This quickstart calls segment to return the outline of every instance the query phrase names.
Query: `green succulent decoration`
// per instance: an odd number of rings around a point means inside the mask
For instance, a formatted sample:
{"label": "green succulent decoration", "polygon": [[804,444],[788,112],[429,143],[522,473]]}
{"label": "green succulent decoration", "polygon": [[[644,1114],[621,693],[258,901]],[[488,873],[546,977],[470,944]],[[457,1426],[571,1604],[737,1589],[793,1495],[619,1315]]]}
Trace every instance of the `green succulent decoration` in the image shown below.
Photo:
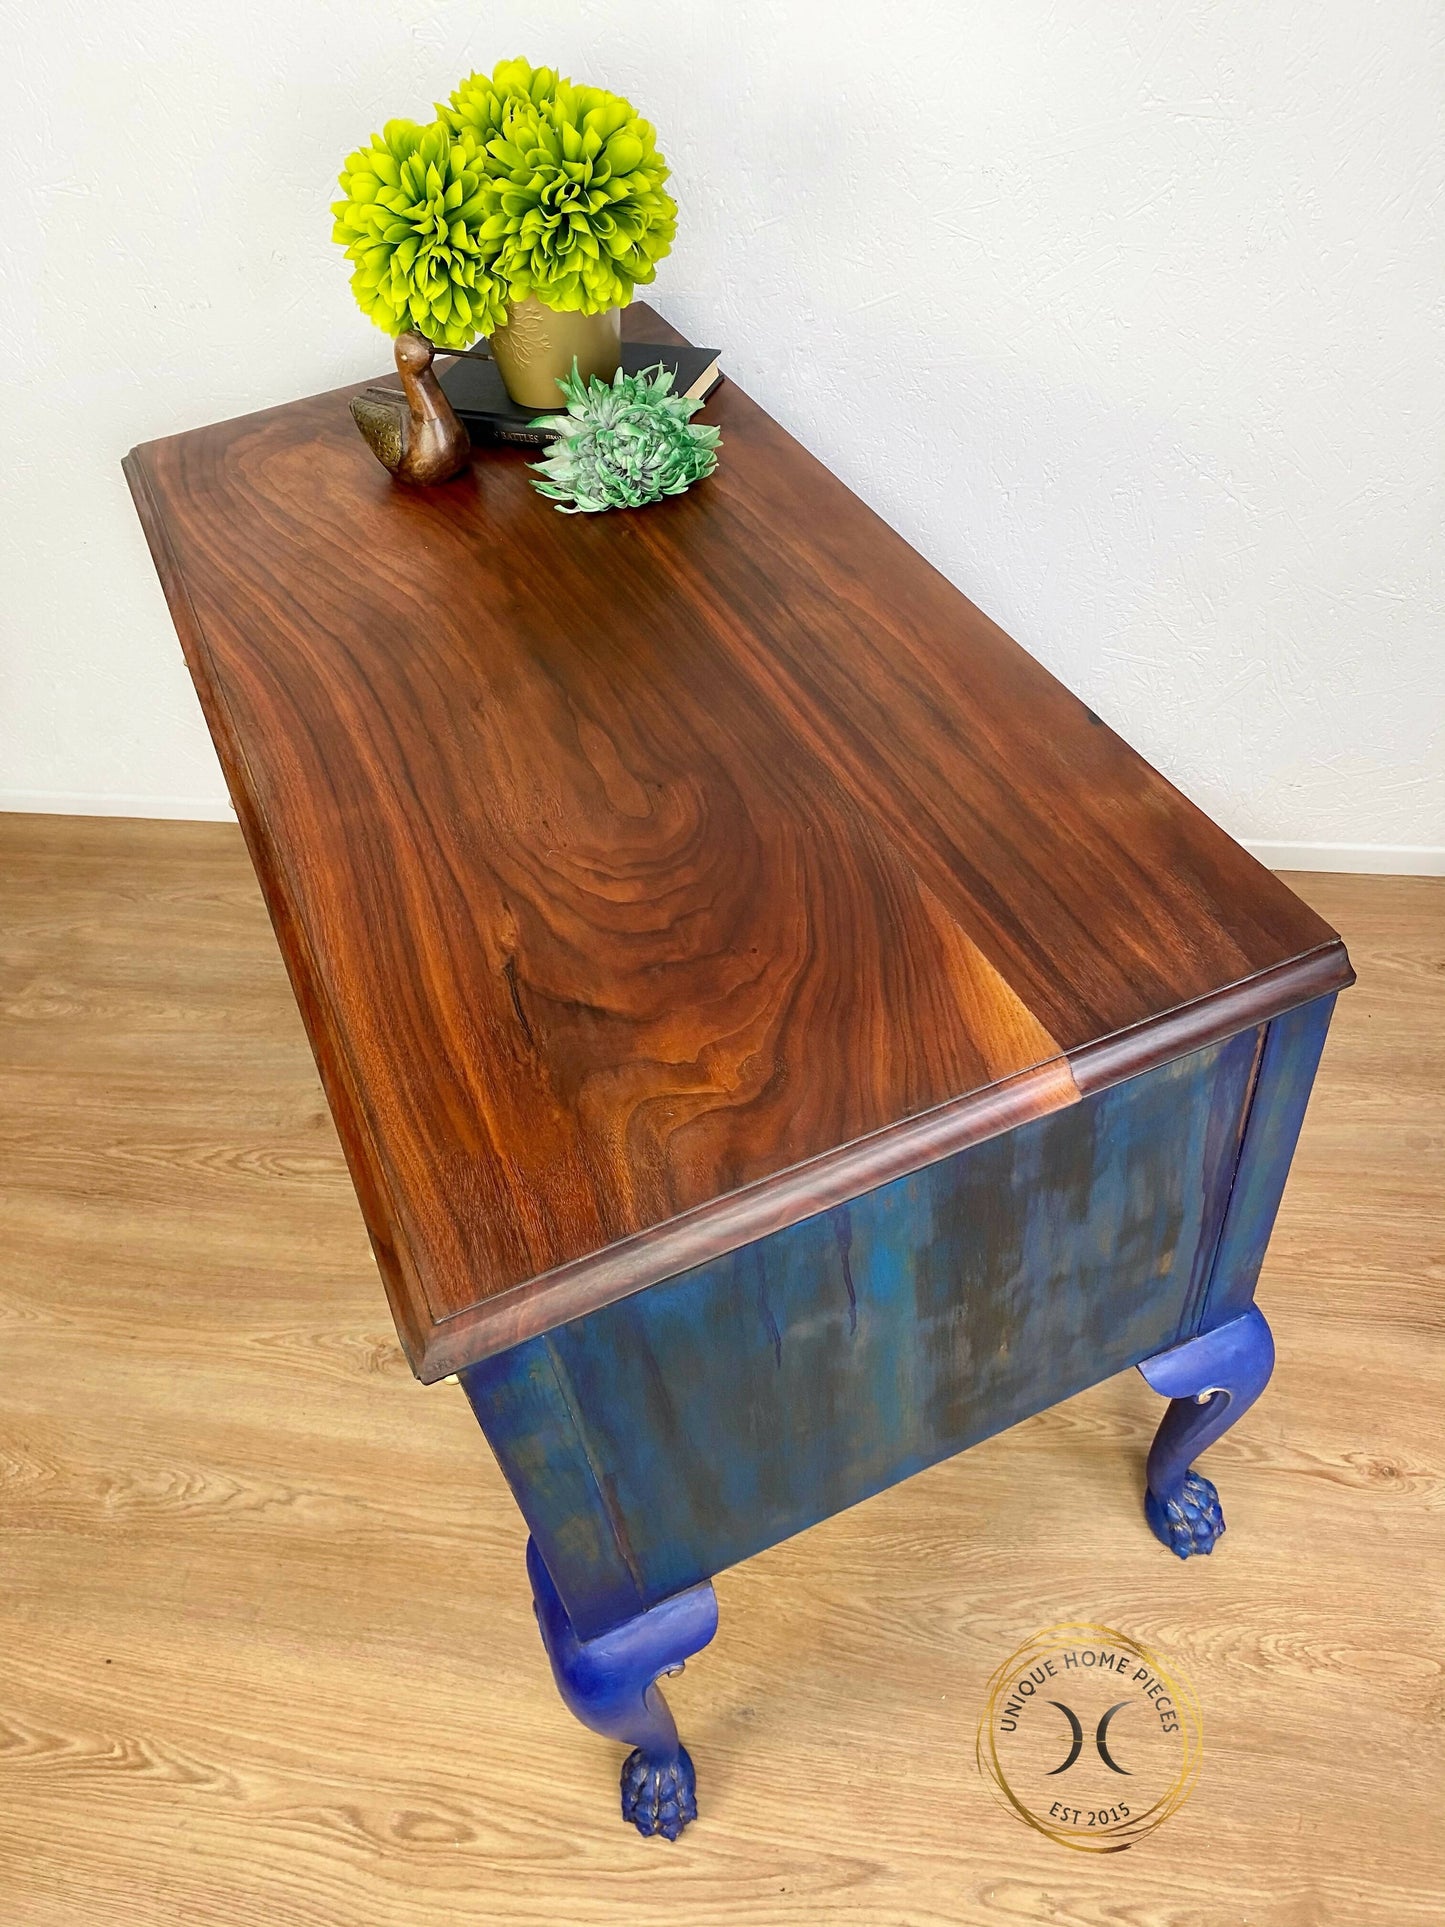
{"label": "green succulent decoration", "polygon": [[464,349],[478,335],[503,325],[507,292],[494,275],[479,230],[486,212],[484,158],[475,136],[455,133],[444,120],[425,127],[409,120],[392,120],[370,144],[349,156],[339,180],[344,198],[333,205],[334,236],[353,263],[352,288],[360,308],[390,335],[414,328],[441,348]]}
{"label": "green succulent decoration", "polygon": [[655,131],[622,96],[561,80],[549,69],[531,69],[525,61],[501,62],[489,78],[477,74],[462,84],[443,113],[454,130],[474,133],[487,156],[481,240],[495,251],[495,269],[516,300],[533,294],[554,310],[597,313],[630,300],[635,284],[651,282],[676,233],[676,204],[664,189],[670,172],[655,143]]}
{"label": "green succulent decoration", "polygon": [[638,507],[681,492],[716,469],[720,430],[690,422],[702,402],[672,394],[673,374],[660,366],[631,377],[619,369],[610,384],[596,377],[584,383],[574,362],[572,375],[559,384],[567,404],[567,414],[540,418],[532,426],[553,429],[556,437],[543,461],[530,465],[545,479],[532,484],[567,514]]}
{"label": "green succulent decoration", "polygon": [[624,98],[515,59],[463,81],[431,125],[396,119],[346,161],[332,235],[353,263],[352,288],[361,309],[391,335],[413,328],[442,348],[458,350],[503,325],[509,303],[534,295],[552,309],[594,314],[629,301],[635,285],[650,282],[675,235],[677,206],[664,189],[670,173],[655,144],[655,131]]}

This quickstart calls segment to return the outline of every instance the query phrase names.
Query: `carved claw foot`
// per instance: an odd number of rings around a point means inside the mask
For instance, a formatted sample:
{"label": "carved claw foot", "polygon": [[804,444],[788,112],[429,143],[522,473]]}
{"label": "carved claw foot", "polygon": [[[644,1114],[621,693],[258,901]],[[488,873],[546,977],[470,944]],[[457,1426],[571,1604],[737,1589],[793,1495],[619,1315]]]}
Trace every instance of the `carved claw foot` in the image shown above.
{"label": "carved claw foot", "polygon": [[674,1840],[697,1815],[695,1771],[657,1684],[660,1674],[677,1671],[715,1635],[718,1609],[710,1583],[676,1595],[591,1638],[580,1639],[535,1544],[529,1541],[527,1559],[539,1626],[561,1697],[577,1718],[594,1731],[632,1745],[621,1774],[621,1815],[644,1835]]}
{"label": "carved claw foot", "polygon": [[1181,1559],[1212,1552],[1215,1542],[1226,1528],[1217,1490],[1211,1480],[1191,1468],[1186,1474],[1178,1495],[1163,1501],[1151,1490],[1146,1490],[1145,1504],[1146,1518],[1157,1539]]}
{"label": "carved claw foot", "polygon": [[1225,1527],[1217,1489],[1191,1462],[1247,1410],[1267,1384],[1274,1362],[1273,1340],[1263,1315],[1254,1306],[1242,1316],[1141,1363],[1139,1370],[1153,1389],[1171,1398],[1148,1458],[1145,1515],[1155,1536],[1181,1559],[1210,1552]]}
{"label": "carved claw foot", "polygon": [[677,1839],[683,1828],[697,1817],[696,1778],[692,1761],[685,1748],[679,1746],[676,1758],[660,1763],[650,1761],[641,1748],[634,1749],[624,1763],[621,1775],[621,1815],[645,1836],[659,1835],[671,1841]]}

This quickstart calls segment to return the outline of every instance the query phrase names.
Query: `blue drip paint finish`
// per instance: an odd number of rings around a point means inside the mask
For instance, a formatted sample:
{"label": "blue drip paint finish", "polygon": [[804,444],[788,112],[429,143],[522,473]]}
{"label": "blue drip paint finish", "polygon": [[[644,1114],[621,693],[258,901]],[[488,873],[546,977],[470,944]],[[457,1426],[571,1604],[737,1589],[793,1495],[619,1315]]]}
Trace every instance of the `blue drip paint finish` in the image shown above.
{"label": "blue drip paint finish", "polygon": [[851,1260],[852,1226],[847,1204],[837,1208],[833,1215],[843,1280],[849,1306],[849,1337],[855,1336],[857,1329],[857,1293],[852,1273]]}
{"label": "blue drip paint finish", "polygon": [[751,1252],[756,1278],[757,1310],[773,1352],[775,1364],[781,1369],[782,1357],[782,1336],[768,1300],[768,1276],[764,1250],[759,1246],[752,1246]]}
{"label": "blue drip paint finish", "polygon": [[1236,1178],[1230,1198],[1198,1327],[1207,1329],[1245,1311],[1251,1303],[1279,1208],[1336,1000],[1331,994],[1275,1018],[1267,1028]]}
{"label": "blue drip paint finish", "polygon": [[576,1628],[588,1636],[1174,1343],[1190,1331],[1219,1241],[1260,1046],[1253,1030],[1084,1100],[466,1369],[462,1378]]}
{"label": "blue drip paint finish", "polygon": [[586,1631],[594,1632],[625,1620],[647,1605],[638,1576],[627,1557],[625,1529],[588,1455],[584,1435],[564,1389],[550,1338],[542,1338],[477,1363],[459,1374],[460,1382],[504,1472],[528,1528],[562,1570],[586,1574]]}

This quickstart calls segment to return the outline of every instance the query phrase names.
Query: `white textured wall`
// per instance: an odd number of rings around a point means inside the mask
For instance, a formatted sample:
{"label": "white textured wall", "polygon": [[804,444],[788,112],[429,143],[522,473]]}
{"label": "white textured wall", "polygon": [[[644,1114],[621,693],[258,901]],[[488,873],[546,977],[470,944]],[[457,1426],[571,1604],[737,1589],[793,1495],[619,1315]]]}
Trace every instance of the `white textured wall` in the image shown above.
{"label": "white textured wall", "polygon": [[1362,866],[1445,841],[1445,535],[1438,496],[1445,403],[1441,350],[1442,11],[1438,0],[987,0],[735,0],[728,6],[641,0],[395,6],[394,0],[254,0],[233,9],[187,0],[57,0],[8,16],[0,114],[8,191],[0,241],[4,406],[0,803],[201,813],[225,794],[117,468],[130,443],[378,370],[386,345],[353,310],[324,206],[341,156],[389,114],[420,113],[466,69],[518,51],[629,93],[659,126],[682,210],[681,237],[656,289],[660,306],[697,337],[721,343],[736,376],[908,537],[1236,834],[1277,844],[1369,845]]}

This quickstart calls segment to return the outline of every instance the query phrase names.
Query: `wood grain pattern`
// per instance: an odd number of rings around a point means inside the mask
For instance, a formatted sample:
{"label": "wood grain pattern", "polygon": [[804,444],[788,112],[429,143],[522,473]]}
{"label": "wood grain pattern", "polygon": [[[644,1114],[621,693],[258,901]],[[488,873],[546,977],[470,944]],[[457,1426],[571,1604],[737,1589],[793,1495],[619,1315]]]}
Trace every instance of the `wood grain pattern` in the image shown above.
{"label": "wood grain pattern", "polygon": [[[662,1927],[1176,1927],[1436,1927],[1445,1914],[1445,1847],[1435,1791],[1445,1778],[1445,1470],[1438,1413],[1445,1360],[1439,1201],[1445,1194],[1445,882],[1311,876],[1294,883],[1350,941],[1361,984],[1339,1004],[1259,1291],[1281,1349],[1270,1390],[1215,1452],[1231,1528],[1214,1558],[1182,1567],[1153,1542],[1134,1509],[1160,1401],[1130,1371],[723,1575],[719,1639],[667,1689],[702,1775],[706,1811],[676,1851],[652,1850],[616,1820],[617,1748],[581,1732],[559,1702],[538,1643],[522,1567],[525,1529],[457,1388],[418,1391],[392,1334],[345,1166],[240,836],[232,826],[0,817],[0,1794],[0,1915],[10,1927]],[[1038,1628],[1081,1613],[1155,1644],[1189,1674],[1203,1700],[1206,1755],[1199,1789],[1152,1842],[1100,1862],[1056,1848],[993,1807],[972,1762],[974,1728],[992,1668]]]}
{"label": "wood grain pattern", "polygon": [[1236,1030],[1349,979],[1343,951],[1327,926],[1225,837],[729,383],[708,403],[727,450],[717,477],[646,514],[563,518],[532,492],[518,451],[478,450],[471,475],[420,501],[392,488],[354,436],[340,392],[142,447],[127,471],[281,940],[409,1355],[427,1378],[757,1235],[758,1215],[780,1223],[862,1190],[964,1143],[1077,1098],[1072,1061],[1103,1050],[1117,1078],[1156,1060],[1166,1029],[1243,992]]}

